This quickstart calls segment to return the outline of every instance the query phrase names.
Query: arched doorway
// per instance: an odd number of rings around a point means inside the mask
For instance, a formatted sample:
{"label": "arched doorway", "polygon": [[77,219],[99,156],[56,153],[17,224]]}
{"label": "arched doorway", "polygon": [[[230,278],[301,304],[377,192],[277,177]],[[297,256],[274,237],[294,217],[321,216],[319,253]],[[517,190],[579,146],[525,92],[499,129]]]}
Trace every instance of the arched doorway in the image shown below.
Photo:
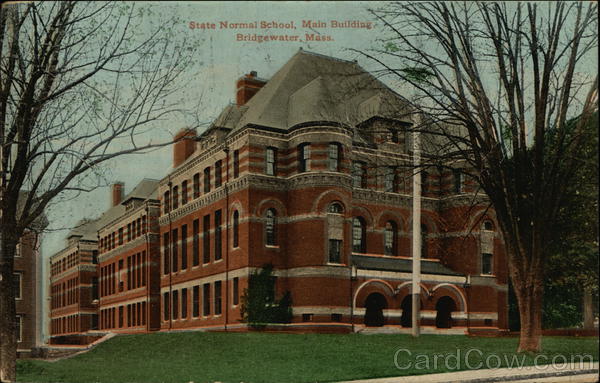
{"label": "arched doorway", "polygon": [[[401,326],[404,327],[412,327],[412,295],[409,294],[402,300],[401,307],[400,307],[402,311],[401,318]],[[422,305],[419,306],[422,307]]]}
{"label": "arched doorway", "polygon": [[452,319],[451,315],[452,311],[456,311],[456,305],[453,299],[448,296],[443,296],[437,301],[436,306],[437,315],[436,316],[436,328],[452,328]]}
{"label": "arched doorway", "polygon": [[385,320],[383,310],[387,308],[387,302],[385,298],[382,294],[378,293],[371,293],[367,298],[365,302],[365,306],[366,310],[364,320],[365,325],[371,327],[380,327],[385,324]]}

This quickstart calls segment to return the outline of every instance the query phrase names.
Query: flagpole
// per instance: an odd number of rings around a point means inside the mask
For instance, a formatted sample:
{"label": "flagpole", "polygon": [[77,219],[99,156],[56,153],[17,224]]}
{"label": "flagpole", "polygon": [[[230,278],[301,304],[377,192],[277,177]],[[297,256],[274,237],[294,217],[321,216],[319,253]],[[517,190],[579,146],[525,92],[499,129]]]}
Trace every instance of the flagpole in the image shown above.
{"label": "flagpole", "polygon": [[420,115],[417,115],[413,133],[413,181],[412,218],[412,287],[411,291],[412,297],[412,316],[411,320],[412,328],[412,336],[417,338],[420,334],[420,298],[421,266],[421,183],[420,160],[421,145],[420,140],[419,125],[421,121]]}

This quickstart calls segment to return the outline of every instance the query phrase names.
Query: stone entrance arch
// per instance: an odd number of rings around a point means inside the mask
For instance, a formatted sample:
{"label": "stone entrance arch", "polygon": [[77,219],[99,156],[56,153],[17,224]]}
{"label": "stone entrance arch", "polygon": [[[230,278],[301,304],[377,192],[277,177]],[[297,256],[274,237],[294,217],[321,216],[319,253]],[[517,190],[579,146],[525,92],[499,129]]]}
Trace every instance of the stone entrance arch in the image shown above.
{"label": "stone entrance arch", "polygon": [[380,327],[385,325],[385,318],[383,312],[384,309],[387,309],[387,300],[382,294],[378,293],[372,293],[365,299],[365,309],[364,324],[369,327]]}
{"label": "stone entrance arch", "polygon": [[458,310],[455,302],[450,296],[444,296],[439,298],[436,304],[436,328],[452,328],[452,319],[451,312]]}

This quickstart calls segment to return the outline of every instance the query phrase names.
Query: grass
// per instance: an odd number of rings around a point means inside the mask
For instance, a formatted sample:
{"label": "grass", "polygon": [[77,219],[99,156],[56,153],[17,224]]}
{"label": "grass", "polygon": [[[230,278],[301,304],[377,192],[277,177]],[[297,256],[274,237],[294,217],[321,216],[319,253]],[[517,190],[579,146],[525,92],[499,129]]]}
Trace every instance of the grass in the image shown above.
{"label": "grass", "polygon": [[[515,355],[527,365],[533,364],[536,355],[516,354],[517,338],[476,338],[460,336],[423,335],[416,339],[408,335],[369,335],[230,333],[183,332],[118,336],[98,346],[90,352],[55,362],[36,360],[18,360],[18,382],[99,382],[103,383],[122,382],[170,382],[179,383],[196,382],[243,382],[247,383],[270,382],[324,382],[454,371],[467,368],[462,361],[459,369],[451,359],[448,366],[438,359],[437,367],[433,365],[433,355],[460,354],[463,361],[466,352],[471,349],[481,349],[482,357],[475,351],[470,354],[469,362],[473,365],[493,354],[500,357],[502,366],[506,366],[505,355],[509,359]],[[574,354],[589,354],[598,361],[598,338],[543,337],[543,354],[550,362],[556,355],[562,355],[569,361]],[[398,364],[405,367],[411,362],[412,368],[398,369],[394,363],[394,356],[399,348],[410,350],[412,357],[406,352],[399,352]],[[497,359],[492,357],[491,367],[497,367]],[[430,356],[428,367],[425,363],[425,357],[417,354]],[[561,356],[557,361],[564,361]]]}

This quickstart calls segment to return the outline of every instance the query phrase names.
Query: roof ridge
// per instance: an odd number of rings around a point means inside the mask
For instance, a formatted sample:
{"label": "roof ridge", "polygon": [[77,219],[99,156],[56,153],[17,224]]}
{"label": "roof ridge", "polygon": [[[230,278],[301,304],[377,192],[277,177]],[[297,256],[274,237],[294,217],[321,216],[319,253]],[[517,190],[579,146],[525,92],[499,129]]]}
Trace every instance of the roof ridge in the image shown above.
{"label": "roof ridge", "polygon": [[354,64],[358,64],[356,60],[349,60],[343,59],[336,57],[323,54],[312,51],[305,50],[301,47],[297,53],[304,53],[320,57],[342,62]]}

